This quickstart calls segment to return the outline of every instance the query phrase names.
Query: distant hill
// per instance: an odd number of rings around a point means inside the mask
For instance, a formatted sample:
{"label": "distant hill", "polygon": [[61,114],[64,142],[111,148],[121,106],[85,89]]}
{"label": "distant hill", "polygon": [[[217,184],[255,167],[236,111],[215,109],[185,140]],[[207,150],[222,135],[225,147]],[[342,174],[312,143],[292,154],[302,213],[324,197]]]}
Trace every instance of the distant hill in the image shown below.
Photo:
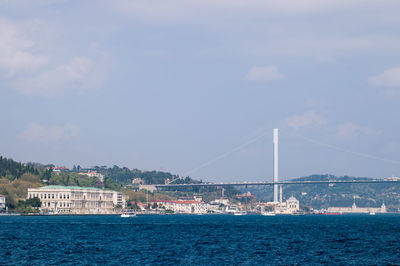
{"label": "distant hill", "polygon": [[[26,174],[32,175],[37,183],[39,182],[43,184],[73,186],[93,186],[102,187],[115,190],[119,190],[124,186],[132,183],[135,178],[139,178],[146,184],[164,184],[167,179],[176,184],[183,183],[198,183],[200,182],[189,177],[181,178],[177,175],[166,172],[158,171],[145,171],[137,169],[130,169],[126,167],[120,167],[115,165],[109,168],[105,166],[96,166],[90,169],[83,169],[79,166],[74,166],[72,170],[62,167],[57,167],[53,164],[30,163],[24,163],[18,162],[12,159],[0,156],[0,184],[6,184],[18,180]],[[103,183],[96,177],[91,177],[79,174],[86,170],[92,170],[104,175]],[[6,189],[2,188],[3,192]]]}
{"label": "distant hill", "polygon": [[[400,184],[321,184],[317,185],[283,185],[283,198],[284,200],[294,195],[299,200],[301,205],[308,206],[319,209],[331,206],[346,206],[350,207],[354,201],[353,197],[356,197],[355,201],[358,207],[379,207],[384,202],[390,211],[398,211],[400,207]],[[331,175],[312,175],[310,176],[293,179],[295,181],[303,181],[352,180],[366,180],[370,178],[353,177],[347,176],[338,177]],[[273,198],[273,192],[272,187],[252,187],[242,190],[246,190],[256,195],[257,199],[270,202]]]}
{"label": "distant hill", "polygon": [[165,180],[169,179],[170,181],[175,180],[174,183],[177,184],[183,183],[187,184],[196,183],[200,182],[189,177],[181,178],[177,175],[172,174],[168,172],[156,171],[144,171],[137,169],[130,169],[126,167],[119,167],[115,165],[111,168],[98,167],[98,166],[94,167],[94,170],[110,178],[118,184],[123,185],[131,184],[135,178],[139,178],[143,180],[145,184],[164,184]]}

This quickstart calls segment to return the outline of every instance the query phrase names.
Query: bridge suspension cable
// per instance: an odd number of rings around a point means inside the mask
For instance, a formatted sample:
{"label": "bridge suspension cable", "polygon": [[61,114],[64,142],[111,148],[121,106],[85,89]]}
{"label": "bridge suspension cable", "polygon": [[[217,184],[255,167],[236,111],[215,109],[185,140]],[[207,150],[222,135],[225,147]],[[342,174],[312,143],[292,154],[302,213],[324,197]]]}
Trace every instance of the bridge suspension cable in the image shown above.
{"label": "bridge suspension cable", "polygon": [[187,176],[202,169],[203,168],[216,162],[234,153],[239,151],[261,139],[265,137],[270,135],[270,132],[264,132],[253,138],[236,147],[231,150],[220,155],[210,160],[205,162],[197,167],[196,167],[185,173],[185,176]]}
{"label": "bridge suspension cable", "polygon": [[[270,131],[265,131],[236,147],[231,150],[221,154],[211,159],[188,171],[183,176],[187,176],[196,172],[224,158],[229,156],[234,153],[242,150],[246,147],[252,144],[265,137],[270,135]],[[331,144],[326,143],[304,136],[297,133],[290,134],[280,131],[286,135],[292,135],[317,145],[326,147],[335,150],[355,155],[362,157],[381,161],[397,165],[400,165],[400,161],[393,160],[380,157],[360,152],[349,150],[351,149],[344,149]]]}
{"label": "bridge suspension cable", "polygon": [[366,158],[377,160],[381,161],[398,165],[400,165],[400,161],[393,160],[380,157],[368,154],[341,148],[333,145],[316,140],[312,139],[296,133],[297,134],[292,134],[307,141],[317,145],[322,146],[335,150],[351,154],[359,156]]}

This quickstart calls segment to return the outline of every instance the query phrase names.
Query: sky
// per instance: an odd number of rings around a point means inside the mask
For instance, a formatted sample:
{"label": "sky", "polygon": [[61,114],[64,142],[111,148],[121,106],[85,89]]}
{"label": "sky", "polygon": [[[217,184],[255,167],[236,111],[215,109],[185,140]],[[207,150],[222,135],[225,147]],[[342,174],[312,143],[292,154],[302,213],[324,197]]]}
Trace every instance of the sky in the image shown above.
{"label": "sky", "polygon": [[37,0],[0,0],[0,155],[24,162],[38,162],[69,166],[117,165],[146,170],[160,170],[213,182],[240,181],[272,181],[272,128],[279,128],[279,174],[282,179],[318,174],[346,175],[364,177],[400,176],[400,15],[400,2],[396,0],[347,1],[341,0],[280,0],[125,0],[101,1]]}

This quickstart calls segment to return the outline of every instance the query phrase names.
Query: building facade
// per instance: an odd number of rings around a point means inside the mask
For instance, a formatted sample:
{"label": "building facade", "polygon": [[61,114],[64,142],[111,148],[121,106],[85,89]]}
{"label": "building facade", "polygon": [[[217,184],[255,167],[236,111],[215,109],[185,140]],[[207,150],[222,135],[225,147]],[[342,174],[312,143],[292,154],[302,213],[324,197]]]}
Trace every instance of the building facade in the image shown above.
{"label": "building facade", "polygon": [[275,208],[275,213],[278,214],[292,214],[300,211],[300,209],[299,200],[292,196],[285,202],[282,203],[278,203]]}
{"label": "building facade", "polygon": [[6,209],[6,205],[5,196],[0,194],[0,212],[4,212]]}
{"label": "building facade", "polygon": [[52,212],[58,214],[112,214],[116,212],[115,207],[125,207],[125,200],[123,194],[115,191],[105,190],[92,187],[59,186],[44,186],[46,187],[34,188],[28,188],[28,199],[31,198],[38,197],[41,202],[41,206],[40,210],[44,212]]}
{"label": "building facade", "polygon": [[167,210],[171,210],[175,212],[173,213],[192,214],[203,214],[207,213],[208,207],[207,209],[207,204],[194,200],[180,200],[172,201],[164,200],[160,200],[158,201],[152,201],[152,203],[157,203],[158,207],[162,207],[166,209]]}
{"label": "building facade", "polygon": [[346,213],[385,213],[387,212],[385,204],[383,203],[380,208],[368,207],[360,207],[356,206],[355,201],[352,206],[353,207],[329,207],[327,211],[329,212]]}

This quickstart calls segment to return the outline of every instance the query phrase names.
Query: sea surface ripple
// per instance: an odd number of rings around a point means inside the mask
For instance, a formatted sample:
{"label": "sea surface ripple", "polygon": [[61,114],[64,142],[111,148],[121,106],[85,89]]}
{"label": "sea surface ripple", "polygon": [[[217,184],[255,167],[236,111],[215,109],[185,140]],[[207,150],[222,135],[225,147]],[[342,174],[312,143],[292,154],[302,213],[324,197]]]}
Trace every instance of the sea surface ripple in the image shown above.
{"label": "sea surface ripple", "polygon": [[117,216],[0,216],[0,265],[35,265],[52,264],[79,265],[83,264],[132,265],[242,265],[301,264],[306,265],[315,264],[363,265],[400,264],[400,215],[390,215],[292,216],[277,216],[273,217],[252,215],[242,216],[216,215],[167,215],[163,216],[138,216],[134,218],[121,218]]}

